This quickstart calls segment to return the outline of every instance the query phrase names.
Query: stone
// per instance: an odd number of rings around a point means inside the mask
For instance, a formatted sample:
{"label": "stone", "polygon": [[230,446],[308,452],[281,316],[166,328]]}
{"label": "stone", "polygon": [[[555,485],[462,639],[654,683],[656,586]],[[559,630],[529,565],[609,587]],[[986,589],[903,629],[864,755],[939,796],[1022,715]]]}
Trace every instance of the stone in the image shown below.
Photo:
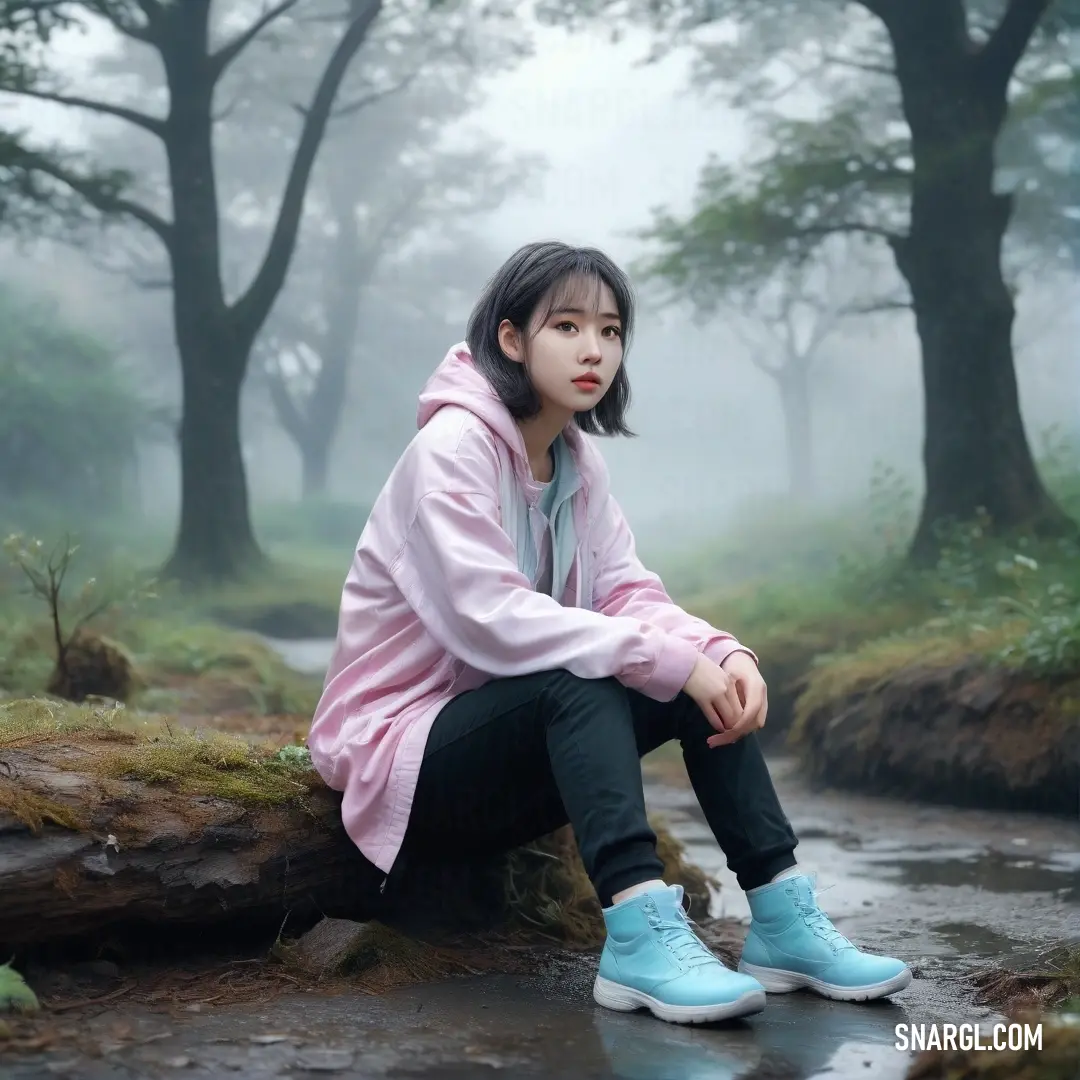
{"label": "stone", "polygon": [[342,974],[376,960],[377,953],[371,924],[338,918],[325,917],[288,948],[289,964],[311,975],[320,976]]}

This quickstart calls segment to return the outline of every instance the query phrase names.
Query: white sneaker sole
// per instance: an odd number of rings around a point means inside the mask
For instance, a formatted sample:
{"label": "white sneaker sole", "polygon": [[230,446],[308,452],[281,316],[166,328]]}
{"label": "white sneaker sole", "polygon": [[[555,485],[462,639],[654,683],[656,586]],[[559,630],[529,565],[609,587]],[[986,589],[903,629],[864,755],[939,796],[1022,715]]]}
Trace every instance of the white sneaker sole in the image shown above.
{"label": "white sneaker sole", "polygon": [[648,1009],[655,1017],[668,1022],[686,1024],[705,1023],[734,1018],[759,1012],[766,1007],[766,995],[760,991],[749,991],[733,1001],[708,1005],[686,1006],[666,1004],[639,990],[612,982],[597,975],[593,990],[593,998],[599,1005],[615,1011],[628,1012],[643,1008]]}
{"label": "white sneaker sole", "polygon": [[801,973],[779,969],[762,967],[741,961],[738,966],[739,971],[756,979],[768,993],[786,993],[807,988],[831,999],[846,1001],[865,1001],[887,996],[908,986],[913,978],[910,969],[906,968],[890,979],[878,983],[852,987],[847,987],[829,983]]}

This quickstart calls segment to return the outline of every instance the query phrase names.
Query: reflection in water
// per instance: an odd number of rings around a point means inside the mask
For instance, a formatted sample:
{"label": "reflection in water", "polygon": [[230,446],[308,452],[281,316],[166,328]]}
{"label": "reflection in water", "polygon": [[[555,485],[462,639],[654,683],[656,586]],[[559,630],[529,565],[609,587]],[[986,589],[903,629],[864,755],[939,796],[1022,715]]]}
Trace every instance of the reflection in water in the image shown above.
{"label": "reflection in water", "polygon": [[897,881],[913,887],[931,886],[972,887],[995,893],[1043,892],[1054,893],[1067,902],[1080,902],[1080,874],[1062,858],[1047,860],[1010,856],[994,850],[969,851],[950,857],[905,857],[869,860],[875,869],[892,871]]}
{"label": "reflection in water", "polygon": [[641,1013],[630,1015],[618,1014],[598,1007],[594,1014],[594,1022],[614,1077],[624,1080],[735,1080],[746,1075],[760,1063],[762,1055],[749,1024],[743,1021],[735,1021],[723,1025],[689,1026],[684,1027],[660,1021]]}
{"label": "reflection in water", "polygon": [[623,1080],[750,1080],[758,1076],[776,1080],[810,1077],[836,1068],[842,1059],[845,1071],[856,1061],[878,1080],[903,1077],[909,1063],[908,1055],[895,1049],[895,1026],[910,1020],[904,1009],[889,1000],[862,1004],[831,1002],[803,994],[788,997],[770,996],[766,1011],[749,1020],[719,1024],[682,1027],[661,1022],[645,1014],[623,1015],[596,1008],[593,1020],[614,1076]]}

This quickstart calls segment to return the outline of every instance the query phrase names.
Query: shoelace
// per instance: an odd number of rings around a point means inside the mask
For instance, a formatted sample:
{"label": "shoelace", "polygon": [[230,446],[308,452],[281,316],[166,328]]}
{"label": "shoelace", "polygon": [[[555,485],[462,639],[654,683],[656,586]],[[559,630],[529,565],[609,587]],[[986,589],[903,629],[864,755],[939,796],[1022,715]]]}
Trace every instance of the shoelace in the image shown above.
{"label": "shoelace", "polygon": [[649,913],[648,918],[651,926],[660,933],[661,939],[672,951],[677,961],[690,966],[699,966],[705,963],[716,963],[716,958],[698,937],[687,919],[671,920],[661,918],[658,911],[654,910]]}
{"label": "shoelace", "polygon": [[804,922],[812,931],[816,935],[837,951],[844,948],[855,948],[852,944],[834,925],[817,903],[816,898],[819,893],[827,890],[818,890],[816,886],[816,878],[811,878],[811,891],[809,901],[799,894],[796,898],[796,906]]}

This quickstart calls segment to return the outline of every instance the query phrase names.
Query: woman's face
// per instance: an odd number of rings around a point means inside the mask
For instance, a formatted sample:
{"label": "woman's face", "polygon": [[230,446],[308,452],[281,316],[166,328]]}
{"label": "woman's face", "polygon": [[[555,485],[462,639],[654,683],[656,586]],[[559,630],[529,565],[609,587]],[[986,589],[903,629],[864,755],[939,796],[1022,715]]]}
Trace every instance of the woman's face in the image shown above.
{"label": "woman's face", "polygon": [[564,414],[567,422],[574,413],[587,411],[597,404],[612,385],[623,359],[622,324],[613,292],[605,283],[582,277],[567,283],[559,290],[557,303],[547,318],[539,321],[549,307],[549,299],[541,302],[527,342],[522,342],[521,336],[507,320],[499,328],[500,345],[510,359],[525,363],[532,383],[540,397],[544,411],[549,414]]}

